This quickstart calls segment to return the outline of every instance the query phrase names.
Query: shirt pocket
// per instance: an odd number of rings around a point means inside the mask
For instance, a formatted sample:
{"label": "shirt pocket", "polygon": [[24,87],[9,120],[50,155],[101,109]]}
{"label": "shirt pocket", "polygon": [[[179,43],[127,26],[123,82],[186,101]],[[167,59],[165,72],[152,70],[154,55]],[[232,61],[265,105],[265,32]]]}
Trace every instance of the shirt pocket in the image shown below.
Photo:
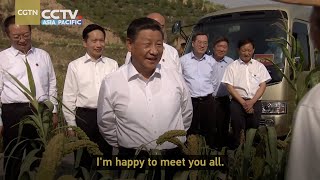
{"label": "shirt pocket", "polygon": [[251,83],[255,85],[259,85],[260,83],[260,77],[258,73],[254,72],[249,72],[250,82]]}

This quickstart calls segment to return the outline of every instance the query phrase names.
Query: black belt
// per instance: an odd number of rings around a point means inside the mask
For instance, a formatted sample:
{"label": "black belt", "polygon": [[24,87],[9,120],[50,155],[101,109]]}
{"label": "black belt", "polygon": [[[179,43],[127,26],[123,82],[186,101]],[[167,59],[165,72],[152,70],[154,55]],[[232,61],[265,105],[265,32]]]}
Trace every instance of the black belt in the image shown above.
{"label": "black belt", "polygon": [[77,110],[79,110],[83,112],[96,112],[97,110],[97,108],[89,108],[77,107]]}
{"label": "black belt", "polygon": [[217,97],[219,96],[214,96],[214,99],[219,100],[225,99],[229,99],[229,96],[221,96]]}
{"label": "black belt", "polygon": [[192,97],[192,100],[199,101],[205,101],[211,98],[213,98],[212,94],[209,94],[209,95],[201,97]]}
{"label": "black belt", "polygon": [[[28,107],[33,108],[33,105],[31,103],[27,103],[23,102],[21,103],[10,103],[2,104],[2,107],[17,107],[15,108]],[[42,102],[37,102],[40,104],[45,104]]]}

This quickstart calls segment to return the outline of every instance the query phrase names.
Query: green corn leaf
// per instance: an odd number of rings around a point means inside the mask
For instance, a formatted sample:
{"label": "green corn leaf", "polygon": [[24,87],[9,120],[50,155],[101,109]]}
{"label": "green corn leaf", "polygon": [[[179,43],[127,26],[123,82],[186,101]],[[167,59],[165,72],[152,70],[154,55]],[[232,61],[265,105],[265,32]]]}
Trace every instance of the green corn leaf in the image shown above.
{"label": "green corn leaf", "polygon": [[85,168],[83,167],[81,167],[81,171],[85,180],[87,180],[91,179],[89,171]]}
{"label": "green corn leaf", "polygon": [[303,51],[301,45],[300,41],[297,40],[297,54],[300,58],[300,59],[297,65],[297,70],[298,72],[302,72],[303,71],[303,67],[305,59]]}
{"label": "green corn leaf", "polygon": [[253,142],[257,129],[250,129],[247,131],[246,140],[244,146],[244,156],[242,170],[242,179],[245,180],[249,179],[248,175],[250,162],[251,160],[250,155],[252,150],[252,146]]}
{"label": "green corn leaf", "polygon": [[103,177],[99,180],[112,180],[113,178],[113,171],[109,170],[97,170],[97,173],[101,175]]}
{"label": "green corn leaf", "polygon": [[45,101],[44,102],[44,103],[50,112],[52,112],[54,108],[54,106],[52,102],[48,100],[47,100]]}
{"label": "green corn leaf", "polygon": [[297,42],[295,38],[295,37],[292,36],[291,39],[292,48],[291,51],[291,56],[289,57],[293,58],[296,57],[297,53],[298,55],[297,51],[298,53],[297,48]]}
{"label": "green corn leaf", "polygon": [[[4,171],[5,173],[7,168],[8,162],[9,162],[11,158],[15,158],[13,155],[17,149],[17,147],[21,145],[27,141],[29,141],[29,139],[25,139],[15,144],[14,146],[11,150],[8,156],[7,157],[7,163],[4,165],[5,169],[4,167]],[[9,150],[7,148],[10,147],[11,144],[15,142],[15,140],[18,140],[18,138],[13,139],[10,143],[9,143],[5,150],[5,151]],[[25,149],[25,147],[21,148],[18,149]]]}
{"label": "green corn leaf", "polygon": [[268,139],[269,145],[269,149],[273,163],[276,164],[278,160],[277,147],[277,136],[276,131],[274,127],[269,127],[269,126],[267,127],[268,133]]}
{"label": "green corn leaf", "polygon": [[36,153],[37,153],[42,149],[33,149],[33,150],[29,152],[23,161],[21,166],[20,169],[19,178],[17,179],[21,179],[21,178],[23,174],[23,173],[31,171],[31,165],[37,161],[38,160],[40,160],[40,158],[36,157]]}
{"label": "green corn leaf", "polygon": [[75,178],[71,175],[62,175],[64,176],[60,176],[57,180],[76,180],[76,178]]}
{"label": "green corn leaf", "polygon": [[80,166],[80,161],[83,154],[83,149],[81,148],[82,149],[78,149],[76,152],[76,158],[74,164],[75,162],[75,168],[81,167]]}
{"label": "green corn leaf", "polygon": [[8,72],[7,72],[12,79],[20,86],[18,87],[21,87],[24,91],[25,92],[30,96],[32,97],[32,94],[30,90],[25,86],[14,76]]}
{"label": "green corn leaf", "polygon": [[9,75],[18,85],[14,84],[19,90],[20,91],[25,95],[36,110],[38,110],[38,103],[36,99],[37,98],[33,98],[31,91],[25,86],[15,77],[11,74],[7,72]]}
{"label": "green corn leaf", "polygon": [[161,169],[161,180],[165,180],[165,170],[163,169]]}
{"label": "green corn leaf", "polygon": [[139,173],[136,178],[136,180],[145,180],[147,176],[146,173]]}
{"label": "green corn leaf", "polygon": [[119,180],[120,179],[130,179],[134,178],[135,172],[137,171],[133,170],[122,170],[120,176]]}
{"label": "green corn leaf", "polygon": [[26,57],[25,66],[26,64],[28,79],[30,88],[31,94],[34,99],[36,98],[36,89],[34,80],[32,72],[29,64],[27,59]]}
{"label": "green corn leaf", "polygon": [[180,172],[176,172],[173,178],[173,180],[188,180],[188,179],[190,172],[191,171],[178,171]]}
{"label": "green corn leaf", "polygon": [[294,73],[296,72],[296,68],[294,62],[294,58],[293,60],[287,48],[283,46],[281,46],[282,51],[287,59],[288,64],[289,62],[290,69],[291,67]]}

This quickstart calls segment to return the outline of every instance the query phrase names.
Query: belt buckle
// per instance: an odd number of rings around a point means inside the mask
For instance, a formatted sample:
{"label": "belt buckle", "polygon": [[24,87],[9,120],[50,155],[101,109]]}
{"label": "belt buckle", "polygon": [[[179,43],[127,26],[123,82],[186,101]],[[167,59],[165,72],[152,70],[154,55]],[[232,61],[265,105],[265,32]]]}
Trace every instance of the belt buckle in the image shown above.
{"label": "belt buckle", "polygon": [[204,100],[204,97],[199,97],[199,100],[202,101]]}

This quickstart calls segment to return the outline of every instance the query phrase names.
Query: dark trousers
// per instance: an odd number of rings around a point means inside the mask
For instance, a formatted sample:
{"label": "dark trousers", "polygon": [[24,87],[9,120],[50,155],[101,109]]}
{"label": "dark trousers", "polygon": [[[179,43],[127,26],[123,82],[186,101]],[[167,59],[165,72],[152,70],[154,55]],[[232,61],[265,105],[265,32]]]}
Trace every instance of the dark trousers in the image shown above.
{"label": "dark trousers", "polygon": [[240,144],[240,133],[243,129],[245,133],[247,129],[254,128],[258,128],[261,117],[262,110],[262,106],[261,101],[257,101],[253,106],[254,110],[254,114],[248,114],[244,109],[240,103],[233,99],[232,99],[230,104],[231,126],[232,124],[234,143],[234,148],[238,147]]}
{"label": "dark trousers", "polygon": [[[14,180],[18,179],[18,176],[20,172],[21,162],[22,164],[22,158],[24,150],[26,150],[26,154],[35,148],[31,145],[30,141],[22,143],[16,148],[10,159],[8,157],[16,144],[18,143],[17,140],[19,129],[19,125],[17,125],[25,116],[33,114],[31,106],[29,103],[15,103],[11,104],[2,104],[2,109],[3,131],[3,145],[6,149],[4,153],[4,168],[7,166],[5,173],[5,179],[8,180],[12,179]],[[23,130],[20,138],[20,142],[26,139],[34,139],[39,138],[36,129],[31,125],[27,124],[23,126]],[[41,157],[42,150],[37,155]]]}
{"label": "dark trousers", "polygon": [[[107,159],[111,159],[112,151],[112,146],[109,145],[104,139],[100,133],[99,130],[97,123],[97,109],[93,109],[85,108],[78,107],[76,111],[76,120],[77,126],[83,130],[86,133],[90,140],[98,144],[100,151],[104,154],[104,158]],[[80,166],[85,167],[89,172],[91,168],[91,166],[95,167],[95,164],[92,164],[93,160],[96,158],[92,158],[94,157],[88,153],[87,149],[84,149],[81,158],[80,162]]]}
{"label": "dark trousers", "polygon": [[[161,159],[166,160],[176,160],[181,159],[183,158],[183,154],[181,150],[178,147],[176,148],[164,150],[161,150],[161,157],[160,155],[156,157],[152,156],[151,158],[150,154],[146,151],[142,149],[136,158],[137,159],[144,159],[146,163],[148,162],[148,158],[153,159],[157,159],[158,165],[157,167],[152,167],[155,171],[154,178],[152,178],[152,173],[149,173],[150,177],[144,179],[149,179],[160,180],[161,178],[161,168],[165,168],[165,179],[168,180],[172,180],[175,174],[178,170],[171,167],[160,167],[159,163]],[[119,147],[119,157],[125,159],[133,159],[135,156],[136,149],[121,147]],[[146,167],[145,167],[141,169],[135,169],[135,179],[139,173],[145,173]]]}
{"label": "dark trousers", "polygon": [[230,110],[229,105],[230,107],[230,101],[229,96],[224,96],[222,97],[215,97],[214,102],[214,110],[216,122],[217,132],[216,132],[214,145],[216,148],[220,148],[224,147],[228,145],[229,128],[230,118]]}
{"label": "dark trousers", "polygon": [[198,134],[203,135],[206,139],[206,141],[209,146],[213,146],[214,142],[214,135],[216,132],[216,126],[214,112],[214,98],[210,95],[207,96],[202,98],[192,98],[193,112],[193,117],[191,125],[188,131],[188,135],[193,134]]}

